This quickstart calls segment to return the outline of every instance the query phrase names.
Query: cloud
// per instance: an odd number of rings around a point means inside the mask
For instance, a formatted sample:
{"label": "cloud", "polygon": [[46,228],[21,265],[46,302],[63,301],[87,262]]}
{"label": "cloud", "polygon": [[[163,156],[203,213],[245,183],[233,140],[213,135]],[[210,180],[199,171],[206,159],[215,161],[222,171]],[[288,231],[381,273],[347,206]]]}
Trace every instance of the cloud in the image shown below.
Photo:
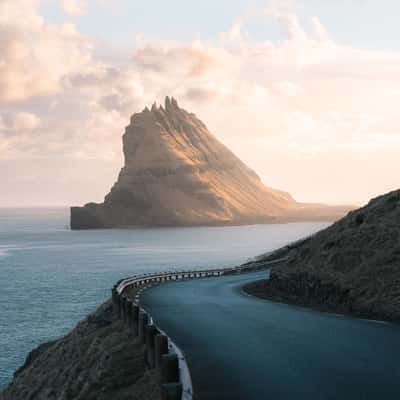
{"label": "cloud", "polygon": [[[19,159],[51,157],[121,164],[121,136],[131,114],[156,101],[161,102],[166,95],[174,95],[182,105],[202,118],[213,132],[258,171],[266,182],[302,195],[301,181],[307,193],[317,193],[318,187],[333,193],[321,176],[314,182],[305,183],[305,177],[313,171],[308,166],[313,160],[323,169],[330,171],[335,160],[343,160],[334,173],[347,176],[351,158],[360,160],[359,151],[368,151],[370,159],[380,163],[380,167],[390,179],[394,156],[400,152],[400,116],[397,109],[400,99],[400,53],[359,49],[337,43],[318,18],[311,19],[312,32],[305,31],[295,14],[281,6],[262,11],[262,17],[280,23],[287,37],[278,41],[253,39],[246,29],[252,22],[253,14],[239,17],[228,32],[222,33],[219,40],[184,42],[140,39],[127,50],[125,60],[101,59],[96,58],[97,42],[79,33],[72,23],[47,24],[38,11],[38,0],[2,0],[0,5],[0,141],[0,159]],[[340,194],[340,179],[332,183]],[[19,9],[24,9],[24,19],[18,18]],[[103,178],[91,174],[87,179],[98,180]],[[364,167],[368,171],[367,161],[362,160]]]}
{"label": "cloud", "polygon": [[68,15],[73,17],[77,17],[85,15],[87,11],[87,1],[83,0],[62,0],[62,5],[64,12]]}
{"label": "cloud", "polygon": [[[53,24],[45,24],[43,19],[37,12],[38,1],[32,0],[3,0],[0,4],[0,61],[0,102],[11,102],[22,101],[33,97],[50,95],[62,91],[62,79],[69,74],[76,72],[86,64],[90,62],[91,48],[89,42],[79,34],[71,23]],[[20,18],[20,10],[24,10],[24,18]]]}
{"label": "cloud", "polygon": [[96,0],[96,4],[105,9],[113,14],[117,15],[121,14],[126,11],[127,6],[125,5],[127,4],[120,0]]}
{"label": "cloud", "polygon": [[31,131],[36,129],[40,126],[41,122],[40,118],[36,115],[32,113],[28,112],[15,112],[17,113],[5,114],[4,116],[0,116],[1,120],[0,118],[2,129],[6,131],[18,132],[25,131]]}
{"label": "cloud", "polygon": [[199,77],[205,74],[210,67],[213,61],[213,57],[203,48],[201,44],[195,43],[192,45],[187,45],[159,43],[155,46],[151,45],[146,45],[135,52],[134,57],[134,62],[136,66],[142,70],[148,70],[160,73],[180,75],[182,74],[186,77]]}

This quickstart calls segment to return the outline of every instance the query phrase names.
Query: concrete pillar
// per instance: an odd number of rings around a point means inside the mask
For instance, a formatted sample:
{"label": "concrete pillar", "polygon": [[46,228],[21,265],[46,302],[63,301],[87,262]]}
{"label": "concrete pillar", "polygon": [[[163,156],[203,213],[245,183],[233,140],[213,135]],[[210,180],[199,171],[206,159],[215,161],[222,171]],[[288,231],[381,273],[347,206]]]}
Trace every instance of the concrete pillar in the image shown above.
{"label": "concrete pillar", "polygon": [[118,295],[115,285],[112,289],[112,298],[113,312],[116,314],[118,314]]}
{"label": "concrete pillar", "polygon": [[133,306],[132,301],[128,298],[127,297],[126,304],[126,318],[128,327],[131,332],[132,330],[132,304]]}
{"label": "concrete pillar", "polygon": [[146,357],[147,363],[150,368],[154,368],[155,366],[155,337],[159,332],[155,325],[147,325],[145,329],[145,337],[146,353]]}
{"label": "concrete pillar", "polygon": [[179,365],[178,358],[176,354],[166,354],[161,357],[161,383],[172,383],[180,381]]}
{"label": "concrete pillar", "polygon": [[134,337],[138,336],[138,332],[139,316],[139,306],[135,305],[137,304],[132,304],[132,332]]}
{"label": "concrete pillar", "polygon": [[161,399],[164,400],[181,400],[182,398],[182,384],[178,382],[176,383],[170,383],[162,384],[161,387]]}
{"label": "concrete pillar", "polygon": [[168,353],[168,337],[162,334],[157,334],[154,339],[155,357],[155,366],[159,371],[161,368],[161,360],[163,355]]}
{"label": "concrete pillar", "polygon": [[138,330],[138,334],[140,342],[144,344],[145,342],[145,328],[148,324],[149,318],[148,314],[146,312],[140,311],[139,316]]}
{"label": "concrete pillar", "polygon": [[122,318],[125,323],[126,321],[126,303],[127,299],[126,296],[123,295],[121,301]]}
{"label": "concrete pillar", "polygon": [[117,306],[117,315],[118,319],[121,319],[122,315],[122,296],[119,294],[117,294],[116,302]]}

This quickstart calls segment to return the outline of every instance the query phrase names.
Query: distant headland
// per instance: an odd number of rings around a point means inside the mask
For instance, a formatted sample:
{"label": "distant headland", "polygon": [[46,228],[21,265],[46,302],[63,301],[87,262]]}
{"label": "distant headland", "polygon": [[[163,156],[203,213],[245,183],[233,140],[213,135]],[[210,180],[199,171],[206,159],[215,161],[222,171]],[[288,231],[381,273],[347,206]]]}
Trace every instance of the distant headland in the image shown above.
{"label": "distant headland", "polygon": [[193,114],[179,107],[177,101],[173,98],[166,97],[164,106],[153,106],[133,115],[123,137],[123,148],[125,163],[116,182],[102,204],[89,203],[82,207],[71,207],[71,229],[87,229],[140,226],[170,226],[233,225],[298,221],[323,220],[337,220],[352,208],[348,206],[328,206],[320,204],[308,204],[296,202],[288,193],[265,186],[255,172],[246,165],[210,133],[205,125]]}

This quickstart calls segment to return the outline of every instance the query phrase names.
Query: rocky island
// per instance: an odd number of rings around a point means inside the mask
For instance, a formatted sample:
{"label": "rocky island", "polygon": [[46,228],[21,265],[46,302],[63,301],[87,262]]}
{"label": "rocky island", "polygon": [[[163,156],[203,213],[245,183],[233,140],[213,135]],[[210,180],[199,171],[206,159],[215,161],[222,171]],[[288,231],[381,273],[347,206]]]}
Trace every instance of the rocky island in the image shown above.
{"label": "rocky island", "polygon": [[174,98],[166,97],[164,106],[153,106],[133,115],[123,137],[123,150],[125,163],[116,182],[101,204],[89,203],[82,207],[71,207],[71,229],[84,229],[141,226],[183,226],[206,225],[230,225],[310,220],[336,220],[348,211],[349,207],[331,207],[319,204],[304,204],[295,201],[288,193],[265,186],[256,173],[247,166],[209,132],[206,126],[193,114],[181,109]]}
{"label": "rocky island", "polygon": [[366,206],[354,211],[328,228],[305,240],[286,247],[264,257],[256,262],[262,263],[275,257],[286,260],[272,270],[269,280],[258,281],[245,287],[247,292],[267,299],[368,318],[392,321],[400,323],[400,189],[371,200]]}

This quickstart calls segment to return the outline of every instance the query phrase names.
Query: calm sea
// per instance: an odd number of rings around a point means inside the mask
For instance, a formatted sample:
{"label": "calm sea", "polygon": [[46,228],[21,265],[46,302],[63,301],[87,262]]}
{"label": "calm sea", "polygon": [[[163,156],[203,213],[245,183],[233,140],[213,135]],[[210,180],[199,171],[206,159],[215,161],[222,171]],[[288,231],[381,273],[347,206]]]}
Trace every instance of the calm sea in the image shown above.
{"label": "calm sea", "polygon": [[259,225],[235,227],[140,229],[122,230],[71,231],[68,227],[69,219],[68,209],[50,208],[46,209],[0,209],[0,387],[4,387],[12,378],[13,371],[21,365],[30,350],[42,342],[56,338],[66,333],[83,317],[109,296],[111,287],[118,279],[137,273],[195,267],[204,268],[236,265],[255,255],[268,251],[321,229],[328,223],[297,223],[273,225]]}

